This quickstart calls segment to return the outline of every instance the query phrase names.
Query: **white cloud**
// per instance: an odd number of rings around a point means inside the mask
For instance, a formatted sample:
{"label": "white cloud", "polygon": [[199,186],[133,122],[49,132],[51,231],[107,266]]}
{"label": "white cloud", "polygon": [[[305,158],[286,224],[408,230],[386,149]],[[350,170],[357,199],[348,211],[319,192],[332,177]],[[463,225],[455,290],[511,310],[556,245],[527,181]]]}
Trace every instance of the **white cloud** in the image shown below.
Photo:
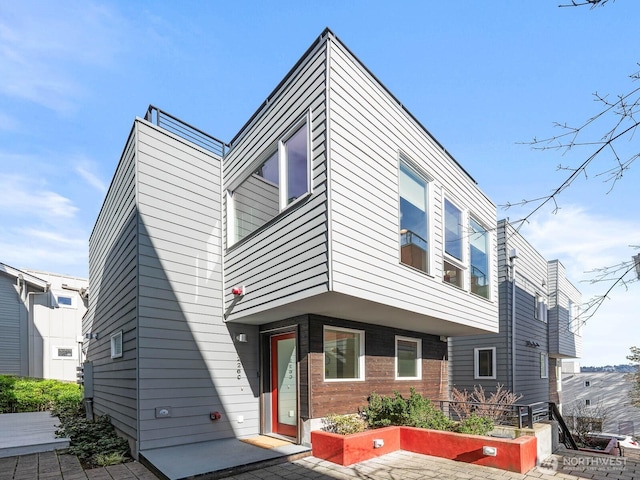
{"label": "white cloud", "polygon": [[71,200],[49,189],[44,182],[14,174],[8,174],[0,177],[0,208],[4,216],[25,216],[31,220],[36,219],[54,223],[60,219],[69,219],[75,217],[78,208],[74,206]]}
{"label": "white cloud", "polygon": [[108,187],[107,184],[100,179],[98,175],[92,172],[91,169],[94,168],[94,164],[87,161],[83,161],[76,165],[75,168],[76,172],[90,185],[103,194],[106,193]]}
{"label": "white cloud", "polygon": [[12,132],[18,130],[20,123],[17,119],[2,112],[0,112],[0,131],[8,131]]}
{"label": "white cloud", "polygon": [[0,94],[27,100],[60,112],[74,110],[76,101],[87,93],[79,79],[82,69],[97,66],[104,67],[112,63],[118,43],[117,38],[119,20],[105,7],[86,2],[74,3],[38,1],[21,2],[8,2],[2,6],[2,15],[0,19],[0,70],[4,73],[0,77]]}
{"label": "white cloud", "polygon": [[[573,205],[566,205],[556,214],[541,215],[520,230],[524,237],[547,259],[559,259],[566,268],[570,280],[582,293],[583,301],[605,293],[611,284],[584,282],[594,276],[585,272],[631,260],[631,256],[639,252],[629,246],[640,244],[640,218],[622,213],[618,217],[591,214],[588,209]],[[630,284],[628,290],[621,286],[614,289],[594,316],[588,320],[583,329],[583,352],[582,365],[602,365],[620,363],[627,363],[626,358],[632,345],[640,346],[640,338],[637,323],[637,314],[640,310],[640,282]]]}

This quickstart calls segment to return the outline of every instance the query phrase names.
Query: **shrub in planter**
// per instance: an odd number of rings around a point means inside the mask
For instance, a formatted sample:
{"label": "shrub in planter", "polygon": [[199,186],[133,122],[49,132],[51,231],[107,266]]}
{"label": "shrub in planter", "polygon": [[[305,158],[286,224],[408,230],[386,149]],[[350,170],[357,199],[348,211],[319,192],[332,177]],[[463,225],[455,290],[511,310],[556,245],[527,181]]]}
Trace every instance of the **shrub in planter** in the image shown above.
{"label": "shrub in planter", "polygon": [[405,398],[396,391],[393,397],[386,397],[373,392],[370,397],[368,406],[363,409],[363,413],[370,428],[376,428],[394,425],[403,426],[408,426],[440,430],[446,430],[451,428],[453,424],[442,411],[433,405],[430,400],[423,397],[411,387],[409,398]]}
{"label": "shrub in planter", "polygon": [[473,413],[460,422],[451,429],[455,432],[467,434],[480,435],[487,435],[494,427],[494,422],[489,418],[479,416]]}
{"label": "shrub in planter", "polygon": [[362,432],[366,429],[367,425],[364,419],[359,414],[349,415],[350,414],[343,415],[331,414],[323,419],[323,426],[322,430],[342,435],[347,435]]}

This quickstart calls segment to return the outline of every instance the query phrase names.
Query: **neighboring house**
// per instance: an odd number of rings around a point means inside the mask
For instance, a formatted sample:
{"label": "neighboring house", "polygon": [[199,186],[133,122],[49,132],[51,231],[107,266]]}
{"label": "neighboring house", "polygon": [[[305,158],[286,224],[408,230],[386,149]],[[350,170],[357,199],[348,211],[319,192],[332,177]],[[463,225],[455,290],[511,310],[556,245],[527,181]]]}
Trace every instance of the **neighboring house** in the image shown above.
{"label": "neighboring house", "polygon": [[583,373],[565,374],[562,383],[563,394],[567,400],[564,405],[563,416],[570,421],[575,421],[574,417],[585,416],[602,418],[602,432],[617,433],[628,435],[640,434],[640,408],[631,405],[630,396],[633,386],[633,382],[626,373],[608,372],[593,372],[591,373]]}
{"label": "neighboring house", "polygon": [[82,317],[86,311],[86,298],[87,280],[74,277],[29,270],[18,270],[0,262],[0,346],[0,374],[6,374],[72,381],[76,381],[76,368],[80,363]]}
{"label": "neighboring house", "polygon": [[581,336],[578,309],[582,296],[566,277],[564,266],[557,260],[547,261],[504,219],[497,224],[498,252],[498,275],[500,306],[499,310],[500,324],[499,333],[494,334],[451,338],[449,343],[450,384],[459,390],[472,391],[477,384],[489,392],[495,391],[498,383],[511,392],[523,395],[518,403],[527,404],[552,401],[561,405],[561,359],[566,358],[578,358],[581,354]]}
{"label": "neighboring house", "polygon": [[136,118],[90,239],[90,301],[83,332],[95,337],[86,344],[93,388],[87,392],[97,414],[108,414],[119,431],[129,438],[134,455],[159,447],[262,434],[283,435],[302,445],[310,443],[310,433],[328,413],[355,413],[371,392],[408,394],[411,387],[435,399],[448,395],[447,336],[498,332],[498,290],[494,204],[480,191],[473,179],[331,31],[325,30],[227,146],[151,106],[146,119]]}

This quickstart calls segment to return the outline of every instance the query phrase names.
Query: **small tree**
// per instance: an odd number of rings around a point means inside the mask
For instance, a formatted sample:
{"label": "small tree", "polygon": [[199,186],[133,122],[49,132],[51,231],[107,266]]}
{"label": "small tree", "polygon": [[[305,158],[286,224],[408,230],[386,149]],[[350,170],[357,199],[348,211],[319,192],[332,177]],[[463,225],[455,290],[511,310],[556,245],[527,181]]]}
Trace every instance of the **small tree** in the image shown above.
{"label": "small tree", "polygon": [[589,434],[592,432],[601,432],[607,417],[608,410],[599,399],[596,405],[588,405],[582,400],[575,400],[567,410],[565,417],[569,428],[572,432],[572,434],[577,441],[585,445],[589,443]]}
{"label": "small tree", "polygon": [[631,404],[636,407],[640,407],[640,348],[635,346],[630,347],[631,354],[625,357],[633,363],[636,368],[635,373],[632,373],[627,376],[627,379],[633,383],[630,395]]}

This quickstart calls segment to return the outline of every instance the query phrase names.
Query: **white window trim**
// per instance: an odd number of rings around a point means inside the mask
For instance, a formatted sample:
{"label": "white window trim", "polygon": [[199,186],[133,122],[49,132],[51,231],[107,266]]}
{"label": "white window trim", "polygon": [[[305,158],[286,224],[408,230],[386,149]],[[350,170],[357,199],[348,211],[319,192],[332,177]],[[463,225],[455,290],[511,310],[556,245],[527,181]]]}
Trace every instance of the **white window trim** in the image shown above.
{"label": "white window trim", "polygon": [[[249,165],[238,178],[231,183],[226,191],[227,235],[227,248],[231,247],[241,241],[236,238],[234,191],[240,186],[266,161],[275,153],[278,152],[279,190],[279,210],[278,215],[307,198],[313,193],[313,162],[312,155],[311,114],[309,110],[298,119],[281,135],[277,141],[259,155],[256,160]],[[286,166],[287,162],[284,143],[296,133],[299,129],[306,125],[307,140],[307,193],[303,195],[287,205],[287,180],[288,172]],[[262,229],[263,225],[246,236],[252,235],[254,232]]]}
{"label": "white window trim", "polygon": [[[465,235],[465,225],[468,225],[469,214],[467,210],[462,208],[445,193],[442,199],[441,209],[442,213],[442,245],[443,263],[441,266],[442,270],[442,282],[446,284],[465,291],[470,291],[470,267],[469,269],[470,260],[468,251],[469,249],[468,235]],[[446,221],[445,202],[447,201],[460,211],[461,221],[461,253],[462,259],[458,259],[450,255],[446,251]],[[444,261],[450,263],[461,270],[462,276],[462,285],[459,287],[444,280]]]}
{"label": "white window trim", "polygon": [[397,199],[398,201],[397,221],[398,243],[398,263],[403,266],[417,272],[431,276],[435,275],[434,274],[433,230],[433,221],[434,217],[433,206],[432,185],[434,178],[426,173],[421,167],[402,151],[399,151],[397,169],[398,177],[400,174],[401,163],[412,170],[421,178],[426,182],[426,195],[427,237],[426,239],[428,247],[427,256],[427,270],[423,271],[408,264],[402,263],[400,247],[401,243],[400,222],[401,215],[400,206],[400,193],[399,178],[398,179]]}
{"label": "white window trim", "polygon": [[549,367],[548,354],[546,353],[540,353],[540,378],[548,378],[549,376]]}
{"label": "white window trim", "polygon": [[[58,308],[77,309],[77,304],[76,293],[67,291],[68,292],[57,290],[53,290],[52,293],[54,298],[55,306]],[[65,297],[71,299],[71,305],[62,304],[58,302],[58,297]]]}
{"label": "white window trim", "polygon": [[[365,332],[362,330],[351,329],[342,327],[337,327],[329,325],[323,325],[323,353],[322,360],[323,380],[326,382],[342,382],[363,381],[366,379],[365,370]],[[359,378],[332,379],[327,379],[325,376],[325,359],[324,336],[326,330],[342,331],[352,333],[360,334],[360,349],[358,362]]]}
{"label": "white window trim", "polygon": [[[78,348],[77,346],[61,345],[55,345],[51,347],[52,349],[52,360],[77,360],[78,357],[77,352]],[[71,357],[62,356],[58,356],[58,349],[70,349],[72,353]]]}
{"label": "white window trim", "polygon": [[[479,347],[474,349],[474,379],[483,380],[487,380],[496,379],[496,347]],[[479,350],[492,350],[492,376],[479,376]]]}
{"label": "white window trim", "polygon": [[492,300],[492,287],[494,279],[492,275],[492,249],[493,239],[491,229],[487,228],[488,227],[469,211],[466,224],[470,234],[471,230],[471,220],[478,224],[482,228],[483,228],[486,235],[487,261],[487,269],[488,293],[487,297],[475,293],[471,291],[471,243],[468,239],[467,252],[468,250],[469,278],[469,292],[478,297],[490,301]]}
{"label": "white window trim", "polygon": [[[422,380],[422,339],[402,336],[395,335],[395,380]],[[416,370],[417,376],[411,377],[402,377],[398,376],[398,340],[406,341],[416,343],[417,347]]]}
{"label": "white window trim", "polygon": [[[112,335],[110,340],[111,350],[111,359],[121,358],[123,355],[123,332],[121,329],[120,331]],[[119,343],[119,351],[118,353],[116,348]]]}

